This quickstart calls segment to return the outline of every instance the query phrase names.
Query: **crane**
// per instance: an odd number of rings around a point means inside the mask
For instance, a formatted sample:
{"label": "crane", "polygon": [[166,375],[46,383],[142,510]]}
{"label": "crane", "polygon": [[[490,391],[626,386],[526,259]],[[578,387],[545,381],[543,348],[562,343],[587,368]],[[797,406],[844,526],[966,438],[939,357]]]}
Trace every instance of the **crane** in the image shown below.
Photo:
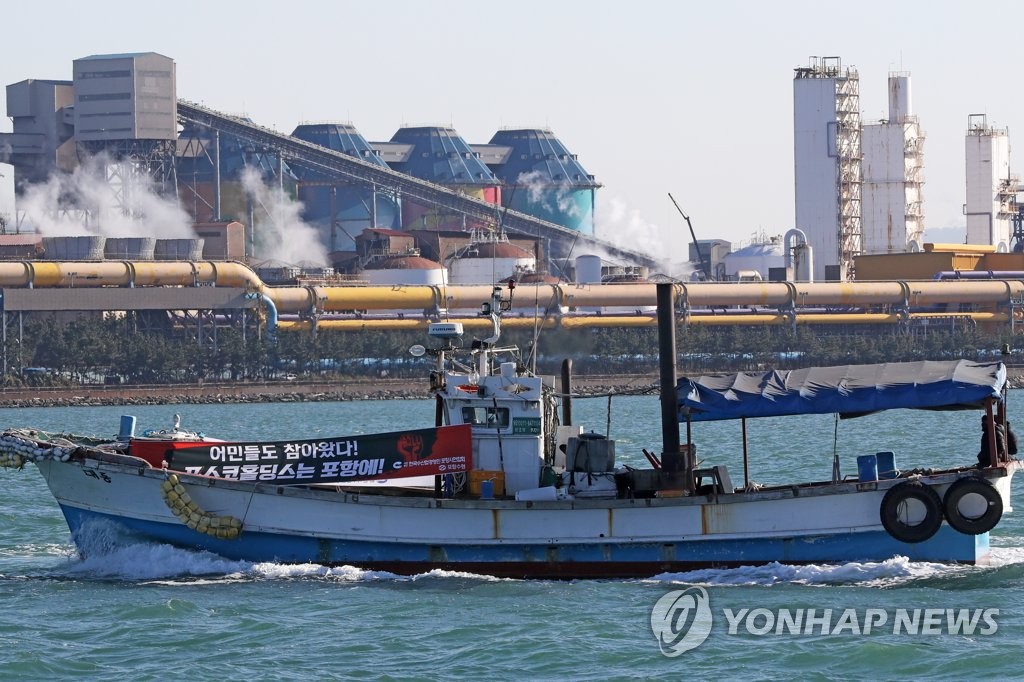
{"label": "crane", "polygon": [[711,280],[711,268],[710,259],[706,260],[702,253],[691,222],[689,216],[683,212],[679,205],[670,192],[668,196],[677,210],[686,222],[689,228],[693,245],[700,265],[700,269],[703,273],[706,279]]}

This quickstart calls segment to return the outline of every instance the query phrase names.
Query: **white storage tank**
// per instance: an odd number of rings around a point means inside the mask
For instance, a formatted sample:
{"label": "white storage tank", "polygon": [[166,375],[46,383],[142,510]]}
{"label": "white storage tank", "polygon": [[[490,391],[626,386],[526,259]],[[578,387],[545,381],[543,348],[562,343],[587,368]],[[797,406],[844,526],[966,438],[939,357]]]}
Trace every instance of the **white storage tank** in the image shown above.
{"label": "white storage tank", "polygon": [[439,263],[419,256],[397,256],[379,261],[366,268],[362,273],[368,282],[373,285],[445,285],[447,270]]}
{"label": "white storage tank", "polygon": [[761,279],[768,281],[770,268],[781,268],[785,266],[785,251],[779,238],[773,238],[767,242],[751,244],[726,255],[724,261],[727,276],[734,281],[739,280],[739,273],[743,273],[745,278],[749,281],[752,271],[759,273]]}
{"label": "white storage tank", "polygon": [[63,237],[43,237],[42,244],[45,260],[102,260],[104,256],[104,250],[105,238],[101,236],[67,236]]}
{"label": "white storage tank", "polygon": [[602,283],[602,261],[600,257],[595,255],[582,255],[575,258],[576,283]]}
{"label": "white storage tank", "polygon": [[536,270],[536,260],[533,254],[523,248],[509,242],[495,241],[474,244],[464,255],[451,261],[450,274],[452,284],[492,284],[512,278],[516,278],[522,273]]}

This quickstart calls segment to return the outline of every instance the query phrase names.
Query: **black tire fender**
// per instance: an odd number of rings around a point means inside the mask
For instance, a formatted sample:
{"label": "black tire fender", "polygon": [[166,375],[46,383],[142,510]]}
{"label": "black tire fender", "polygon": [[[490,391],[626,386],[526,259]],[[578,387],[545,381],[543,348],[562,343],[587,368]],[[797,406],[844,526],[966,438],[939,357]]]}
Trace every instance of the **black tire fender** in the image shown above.
{"label": "black tire fender", "polygon": [[[890,488],[883,497],[880,507],[880,519],[885,530],[894,538],[905,543],[917,543],[925,541],[932,537],[940,528],[943,518],[942,500],[936,491],[919,481],[907,481]],[[916,524],[907,523],[907,503],[913,500],[924,507],[924,517]]]}
{"label": "black tire fender", "polygon": [[[1004,510],[1002,497],[990,481],[972,476],[959,479],[950,485],[945,494],[943,501],[943,507],[946,519],[950,526],[959,532],[969,535],[980,535],[993,529],[1001,519]],[[979,515],[966,516],[959,503],[968,495],[977,495],[984,499],[984,511]]]}

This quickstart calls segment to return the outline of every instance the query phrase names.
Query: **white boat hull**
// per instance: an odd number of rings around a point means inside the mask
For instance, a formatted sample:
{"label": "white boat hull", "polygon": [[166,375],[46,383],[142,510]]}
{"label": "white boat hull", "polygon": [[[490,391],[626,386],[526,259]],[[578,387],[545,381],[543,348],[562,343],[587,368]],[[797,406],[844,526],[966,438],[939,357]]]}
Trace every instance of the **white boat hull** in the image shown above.
{"label": "white boat hull", "polygon": [[[691,569],[770,563],[825,563],[886,559],[900,554],[915,560],[984,563],[988,557],[988,534],[966,535],[945,524],[926,542],[907,543],[896,540],[882,527],[879,511],[885,491],[903,480],[813,485],[713,496],[634,499],[563,500],[532,502],[404,497],[326,489],[248,483],[177,474],[193,500],[208,513],[238,518],[244,526],[236,539],[220,539],[189,528],[173,514],[161,496],[161,486],[169,474],[129,458],[112,457],[110,461],[40,461],[36,463],[59,503],[80,550],[88,554],[95,529],[212,552],[236,560],[345,565],[410,574],[438,568],[502,576],[554,578],[644,576]],[[1004,511],[1010,511],[1010,481],[1018,463],[983,471],[1002,496]],[[945,472],[920,479],[941,494],[953,481],[974,472]]]}

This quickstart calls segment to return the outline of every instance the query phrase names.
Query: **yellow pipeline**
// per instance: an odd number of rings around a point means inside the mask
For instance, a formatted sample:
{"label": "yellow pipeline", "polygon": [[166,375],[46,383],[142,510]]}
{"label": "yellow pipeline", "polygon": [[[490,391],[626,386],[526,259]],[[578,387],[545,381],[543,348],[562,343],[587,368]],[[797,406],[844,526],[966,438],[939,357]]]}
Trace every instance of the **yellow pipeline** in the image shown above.
{"label": "yellow pipeline", "polygon": [[[621,316],[567,316],[559,318],[502,317],[503,329],[532,329],[538,325],[544,328],[554,328],[657,327],[657,319],[649,315]],[[375,330],[426,330],[430,320],[420,318],[400,319],[334,319],[320,320],[317,324],[318,330],[352,331]],[[690,326],[714,326],[785,325],[790,323],[790,317],[780,314],[729,314],[723,315],[692,315],[684,322]],[[796,316],[796,324],[838,325],[875,324],[897,324],[900,320],[899,314],[813,313]],[[926,318],[971,319],[978,323],[1005,323],[1010,320],[1006,313],[951,313],[947,314],[913,313],[910,318]],[[488,318],[474,317],[470,318],[448,318],[446,322],[461,323],[465,329],[490,330],[492,325]],[[307,320],[283,320],[277,325],[280,331],[309,331],[313,324]]]}
{"label": "yellow pipeline", "polygon": [[[18,287],[189,286],[203,284],[242,288],[266,294],[282,313],[336,312],[355,310],[475,309],[490,298],[491,286],[424,286],[268,287],[244,263],[211,261],[184,262],[122,261],[79,262],[73,261],[25,261],[0,263],[0,287]],[[771,306],[788,307],[838,305],[860,306],[885,304],[919,306],[962,304],[997,306],[1024,299],[1024,281],[1011,280],[906,281],[837,283],[750,282],[738,283],[679,283],[680,300],[692,308],[731,306]],[[603,306],[644,307],[656,304],[655,284],[570,284],[548,285],[519,285],[512,300],[514,310],[532,310],[535,306],[592,307]],[[784,317],[767,313],[762,318],[742,317],[748,323],[783,324]],[[691,324],[738,324],[719,319],[700,321],[693,315]],[[604,316],[604,319],[622,320],[626,318]]]}
{"label": "yellow pipeline", "polygon": [[[351,331],[374,330],[421,330],[425,332],[431,320],[420,318],[396,319],[360,319],[322,320],[317,322],[317,329],[322,330]],[[533,329],[537,324],[546,328],[556,328],[559,322],[554,318],[540,319],[515,317],[513,318],[502,318],[502,329]],[[471,318],[446,318],[446,322],[461,323],[465,329],[492,330],[493,326],[489,318],[475,317]],[[282,331],[308,331],[313,327],[309,320],[283,320],[278,323],[278,329]]]}
{"label": "yellow pipeline", "polygon": [[[440,285],[436,287],[440,307],[450,309],[479,309],[482,303],[490,300],[491,292],[493,287],[489,285]],[[515,308],[533,308],[536,304],[543,308],[549,304],[553,299],[557,301],[561,299],[559,292],[560,287],[565,285],[533,284],[519,284],[515,289],[512,302]]]}
{"label": "yellow pipeline", "polygon": [[[746,282],[742,283],[689,283],[684,286],[686,299],[689,305],[693,307],[736,306],[779,306],[789,304],[792,300],[790,284],[783,282]],[[657,300],[653,294],[646,303],[653,306]],[[656,285],[650,285],[652,293]]]}
{"label": "yellow pipeline", "polygon": [[955,281],[947,280],[945,281],[923,281],[907,282],[910,292],[909,301],[912,306],[957,303],[1006,303],[1012,298],[1019,299],[1024,291],[1024,282],[1017,280],[980,280],[972,281],[973,286],[968,288],[951,286]]}
{"label": "yellow pipeline", "polygon": [[11,263],[0,263],[0,287],[20,287],[27,286],[32,277],[32,264],[26,261]]}
{"label": "yellow pipeline", "polygon": [[264,283],[260,280],[252,269],[241,263],[231,261],[219,262],[210,262],[214,269],[215,282],[217,286],[246,288],[257,291],[269,290]]}
{"label": "yellow pipeline", "polygon": [[911,313],[909,317],[912,319],[951,319],[951,320],[968,318],[977,323],[1008,323],[1010,319],[1009,314],[1005,313],[981,312],[973,312],[971,313]]}
{"label": "yellow pipeline", "polygon": [[115,261],[95,262],[64,262],[41,261],[31,263],[32,285],[36,287],[49,287],[102,286],[108,283],[115,286],[127,286],[132,283],[131,269],[127,263]]}
{"label": "yellow pipeline", "polygon": [[656,284],[565,284],[559,286],[562,297],[562,305],[567,306],[579,307],[602,306],[623,306],[638,307],[656,305]]}
{"label": "yellow pipeline", "polygon": [[[0,263],[0,287],[25,287],[30,286],[40,288],[60,287],[147,286],[187,286],[216,283],[222,286],[247,286],[238,282],[245,280],[251,283],[253,288],[264,287],[251,269],[237,263],[191,262],[115,261],[23,261]],[[249,273],[234,277],[220,276],[222,270],[225,276],[237,273]]]}
{"label": "yellow pipeline", "polygon": [[[436,287],[424,285],[394,285],[390,286],[325,287],[321,289],[324,298],[323,302],[324,310],[331,311],[397,309],[429,310],[434,308],[437,302]],[[489,287],[487,294],[473,305],[478,308],[481,302],[488,299],[490,295]]]}
{"label": "yellow pipeline", "polygon": [[843,283],[794,283],[796,300],[795,305],[803,306],[846,305],[844,306],[889,304],[898,305],[904,303],[906,296],[906,282],[865,282]]}

